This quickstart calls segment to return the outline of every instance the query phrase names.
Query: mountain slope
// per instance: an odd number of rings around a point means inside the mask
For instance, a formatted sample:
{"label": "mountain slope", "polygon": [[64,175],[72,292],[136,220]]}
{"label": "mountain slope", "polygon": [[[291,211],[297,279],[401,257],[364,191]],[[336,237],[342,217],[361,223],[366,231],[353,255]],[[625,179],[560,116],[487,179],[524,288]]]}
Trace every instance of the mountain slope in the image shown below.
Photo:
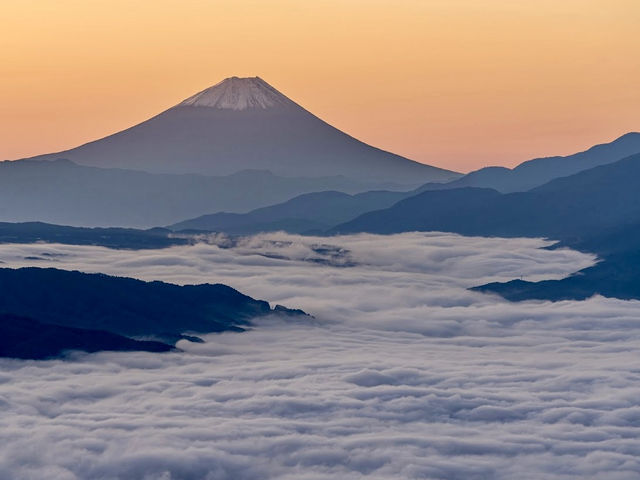
{"label": "mountain slope", "polygon": [[260,78],[243,78],[231,77],[140,124],[105,138],[59,153],[36,157],[40,159],[66,158],[84,165],[133,169],[159,173],[197,173],[209,175],[228,175],[242,170],[253,169],[268,170],[277,175],[311,177],[340,175],[371,181],[384,181],[416,186],[429,181],[446,181],[460,176],[453,172],[425,165],[367,145],[329,125],[284,96]]}
{"label": "mountain slope", "polygon": [[596,253],[602,261],[565,279],[533,283],[516,280],[503,284],[492,284],[481,286],[477,290],[497,293],[511,300],[538,299],[560,300],[565,299],[583,299],[596,294],[621,298],[640,298],[640,153],[614,163],[587,170],[568,177],[559,178],[528,192],[502,194],[490,189],[467,188],[425,192],[399,202],[390,208],[365,214],[333,229],[332,233],[372,232],[377,233],[393,233],[414,230],[441,230],[470,235],[503,236],[540,236],[560,240],[559,245]]}
{"label": "mountain slope", "polygon": [[168,228],[175,230],[197,230],[223,232],[231,234],[250,234],[280,230],[292,233],[302,233],[314,230],[325,230],[336,224],[349,220],[365,212],[388,207],[400,200],[416,193],[410,192],[375,191],[353,195],[332,191],[326,191],[301,195],[283,203],[257,209],[245,214],[221,213],[206,215],[174,224]]}
{"label": "mountain slope", "polygon": [[609,228],[580,237],[564,239],[553,248],[565,247],[597,253],[601,260],[593,266],[582,270],[564,279],[533,282],[518,280],[502,283],[493,283],[477,287],[477,291],[496,293],[510,300],[515,301],[533,299],[563,300],[572,299],[582,300],[597,293],[604,296],[626,299],[640,298],[640,223],[626,223],[614,228]]}
{"label": "mountain slope", "polygon": [[[162,282],[145,282],[133,279],[61,270],[50,268],[30,268],[15,269],[0,268],[0,312],[37,319],[44,323],[76,328],[106,331],[120,335],[156,338],[162,340],[176,338],[186,332],[216,332],[230,330],[240,331],[255,317],[267,315],[274,312],[267,302],[253,299],[227,286],[219,284],[209,284],[181,286]],[[289,312],[284,307],[279,307],[278,311]]]}
{"label": "mountain slope", "polygon": [[139,341],[105,331],[66,327],[42,323],[33,319],[7,314],[0,314],[0,357],[8,357],[24,359],[43,359],[57,357],[69,350],[78,350],[87,352],[108,351],[134,351],[165,352],[171,350],[171,346],[160,342],[152,341]]}
{"label": "mountain slope", "polygon": [[491,283],[473,288],[473,290],[489,293],[494,293],[512,301],[535,300],[549,300],[553,301],[570,300],[584,300],[597,294],[599,295],[627,300],[632,299],[640,299],[640,250],[629,250],[617,255],[611,255],[601,256],[603,260],[591,267],[582,270],[564,279],[533,282],[518,280],[502,283]]}
{"label": "mountain slope", "polygon": [[531,235],[555,237],[578,236],[617,226],[640,218],[640,153],[609,165],[604,165],[566,177],[560,178],[527,192],[501,194],[491,189],[467,188],[424,192],[399,202],[388,209],[367,213],[351,221],[333,228],[332,232],[348,233],[353,232],[392,233],[414,230],[441,230],[467,234],[490,235]]}
{"label": "mountain slope", "polygon": [[636,153],[640,153],[640,133],[632,132],[620,137],[612,142],[595,146],[585,151],[564,157],[560,156],[540,158],[527,161],[512,169],[501,167],[487,167],[470,173],[459,179],[444,185],[435,185],[431,187],[435,189],[446,188],[474,187],[491,188],[505,193],[529,190],[557,178],[574,174],[601,165],[611,163]]}
{"label": "mountain slope", "polygon": [[[640,149],[640,134],[628,134],[609,144],[594,147],[585,152],[567,157],[555,157],[527,162],[513,171],[502,167],[489,167],[470,174],[459,180],[446,184],[426,184],[411,192],[374,191],[355,195],[346,195],[335,192],[322,192],[301,195],[284,203],[258,209],[245,214],[236,214],[223,212],[204,216],[184,221],[169,227],[176,230],[187,229],[215,231],[236,234],[249,234],[264,231],[282,230],[294,233],[302,233],[324,229],[350,220],[366,212],[387,208],[399,201],[424,191],[455,189],[455,185],[462,189],[466,184],[497,185],[499,190],[508,185],[514,186],[520,181],[518,188],[525,188],[524,182],[530,182],[527,187],[545,177],[568,172],[575,169],[584,169],[594,163],[610,163],[625,152]],[[447,206],[453,223],[457,210],[464,205],[455,203],[457,198],[463,202],[472,200],[459,193],[431,195],[436,203],[440,197],[444,202],[452,202]],[[394,223],[402,221],[391,211],[383,225],[389,231],[393,231]],[[471,230],[474,221],[483,217],[466,218],[467,229]],[[443,217],[434,224],[444,228]],[[534,170],[534,175],[527,175],[525,170]],[[476,196],[473,201],[486,201]],[[614,160],[608,160],[607,155],[613,156]],[[468,195],[472,195],[472,190],[466,190]]]}

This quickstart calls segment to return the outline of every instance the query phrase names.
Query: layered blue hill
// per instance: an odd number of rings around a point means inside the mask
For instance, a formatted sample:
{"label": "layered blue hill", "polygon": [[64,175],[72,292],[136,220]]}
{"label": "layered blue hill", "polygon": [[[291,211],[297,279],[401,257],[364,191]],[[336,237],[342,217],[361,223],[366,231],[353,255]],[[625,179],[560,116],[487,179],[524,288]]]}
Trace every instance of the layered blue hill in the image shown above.
{"label": "layered blue hill", "polygon": [[156,174],[140,171],[82,166],[67,160],[59,159],[50,161],[25,160],[0,163],[0,222],[42,222],[78,226],[106,226],[147,228],[175,223],[182,220],[217,211],[242,212],[285,201],[297,195],[316,191],[333,190],[355,193],[378,188],[396,188],[388,182],[373,183],[337,176],[310,178],[278,176],[263,170],[246,170],[226,176],[209,176],[188,174]]}
{"label": "layered blue hill", "polygon": [[298,196],[286,202],[254,210],[245,214],[237,214],[224,212],[197,217],[169,226],[173,230],[194,230],[224,232],[231,234],[250,234],[280,230],[292,233],[301,233],[326,230],[334,225],[347,221],[365,212],[388,207],[400,200],[417,192],[372,191],[351,195],[335,191],[325,191]]}
{"label": "layered blue hill", "polygon": [[[176,230],[199,230],[223,232],[233,234],[249,234],[267,231],[281,230],[293,233],[314,233],[348,221],[368,212],[388,208],[400,201],[413,197],[421,192],[466,189],[462,191],[449,193],[426,193],[418,202],[431,203],[426,209],[427,214],[437,215],[441,218],[430,220],[444,229],[451,222],[457,225],[447,227],[475,231],[474,222],[487,226],[495,219],[479,215],[467,216],[462,223],[458,221],[457,216],[464,203],[470,201],[479,202],[478,208],[493,194],[486,192],[487,188],[496,192],[528,190],[542,185],[550,180],[590,169],[596,166],[609,164],[629,155],[640,152],[640,134],[630,133],[610,143],[596,146],[586,151],[565,157],[552,157],[528,161],[512,170],[500,167],[489,167],[469,174],[454,182],[437,184],[429,183],[409,192],[379,190],[350,195],[334,191],[327,191],[301,195],[285,202],[257,209],[244,214],[222,212],[205,215],[173,224],[169,228]],[[395,231],[394,222],[402,222],[401,218],[393,218],[377,226],[378,233]],[[411,228],[417,229],[427,227],[418,223]],[[407,200],[403,205],[407,205],[414,200]],[[395,217],[394,211],[390,211],[390,217]],[[521,221],[514,217],[513,222]]]}
{"label": "layered blue hill", "polygon": [[581,299],[596,294],[624,298],[640,298],[640,153],[616,162],[557,179],[527,192],[503,194],[491,189],[467,188],[425,192],[401,201],[389,208],[364,214],[353,220],[332,229],[331,233],[369,232],[386,234],[410,231],[444,231],[470,235],[497,236],[537,236],[560,240],[562,245],[597,253],[603,261],[564,280],[535,283],[515,281],[505,285],[496,284],[480,287],[482,291],[492,291],[514,300],[533,298],[557,300],[571,298]]}
{"label": "layered blue hill", "polygon": [[611,142],[594,146],[585,151],[567,156],[557,156],[534,159],[524,162],[512,169],[501,167],[486,167],[470,173],[461,178],[443,185],[432,186],[432,188],[451,188],[470,187],[491,188],[504,193],[526,191],[546,183],[556,178],[572,175],[581,171],[617,161],[626,157],[640,152],[640,133],[632,132],[624,135]]}
{"label": "layered blue hill", "polygon": [[401,201],[387,209],[366,213],[353,220],[332,228],[331,233],[352,233],[356,232],[391,233],[419,230],[437,230],[476,235],[527,236],[568,237],[597,233],[604,229],[632,223],[640,218],[640,154],[567,177],[559,178],[527,192],[501,194],[495,190],[468,187],[457,189],[424,192]]}

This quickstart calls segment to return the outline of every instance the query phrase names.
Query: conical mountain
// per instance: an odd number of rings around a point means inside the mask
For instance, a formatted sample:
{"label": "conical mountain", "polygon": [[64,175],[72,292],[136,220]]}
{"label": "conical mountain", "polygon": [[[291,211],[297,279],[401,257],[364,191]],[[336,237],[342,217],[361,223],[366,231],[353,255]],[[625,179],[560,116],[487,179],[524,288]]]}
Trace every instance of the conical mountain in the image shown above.
{"label": "conical mountain", "polygon": [[115,167],[161,173],[197,173],[209,175],[226,175],[249,169],[268,170],[277,175],[296,177],[344,176],[361,180],[392,182],[411,185],[434,181],[445,181],[459,177],[457,173],[422,164],[368,145],[338,130],[307,111],[258,77],[246,78],[231,77],[185,100],[177,105],[142,123],[118,133],[67,151],[42,156],[37,158],[65,158],[80,164],[109,168]]}

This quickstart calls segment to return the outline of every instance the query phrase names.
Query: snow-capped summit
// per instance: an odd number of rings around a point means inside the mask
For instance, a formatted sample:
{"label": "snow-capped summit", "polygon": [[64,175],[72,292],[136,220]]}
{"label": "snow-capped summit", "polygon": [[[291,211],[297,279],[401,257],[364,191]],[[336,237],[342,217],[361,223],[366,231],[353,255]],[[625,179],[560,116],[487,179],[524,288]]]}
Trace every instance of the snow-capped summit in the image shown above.
{"label": "snow-capped summit", "polygon": [[236,110],[242,110],[253,108],[267,109],[279,105],[292,105],[293,102],[259,77],[250,77],[240,78],[234,76],[223,80],[217,84],[198,93],[181,102],[178,106],[189,106]]}
{"label": "snow-capped summit", "polygon": [[[359,182],[390,183],[411,188],[429,182],[441,182],[460,177],[457,173],[422,164],[368,145],[329,125],[258,77],[243,78],[231,77],[190,97],[171,108],[139,124],[117,133],[63,152],[36,157],[40,159],[65,158],[82,165],[139,170],[155,173],[193,173],[216,176],[229,175],[246,170],[268,170],[277,177],[343,177]],[[237,195],[252,195],[248,190]]]}

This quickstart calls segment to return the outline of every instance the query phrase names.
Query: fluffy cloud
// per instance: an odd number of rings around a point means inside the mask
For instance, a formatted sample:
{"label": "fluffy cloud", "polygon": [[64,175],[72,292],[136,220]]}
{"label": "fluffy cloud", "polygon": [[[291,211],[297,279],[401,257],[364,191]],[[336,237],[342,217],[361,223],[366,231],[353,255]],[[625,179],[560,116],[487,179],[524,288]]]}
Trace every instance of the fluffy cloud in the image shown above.
{"label": "fluffy cloud", "polygon": [[442,479],[581,478],[636,479],[640,473],[640,395],[637,346],[640,335],[639,302],[595,297],[583,302],[528,302],[515,305],[465,288],[494,280],[559,278],[594,262],[591,256],[567,250],[543,250],[543,240],[470,238],[433,233],[382,237],[362,235],[324,239],[275,234],[253,237],[236,242],[215,236],[196,246],[144,252],[55,245],[0,245],[0,258],[7,266],[44,265],[186,283],[225,282],[252,296],[305,309],[317,318],[305,324],[267,318],[248,333],[211,335],[205,344],[180,343],[183,352],[156,355],[143,353],[74,355],[73,361],[36,362],[0,360],[0,479],[288,479],[427,478]]}

